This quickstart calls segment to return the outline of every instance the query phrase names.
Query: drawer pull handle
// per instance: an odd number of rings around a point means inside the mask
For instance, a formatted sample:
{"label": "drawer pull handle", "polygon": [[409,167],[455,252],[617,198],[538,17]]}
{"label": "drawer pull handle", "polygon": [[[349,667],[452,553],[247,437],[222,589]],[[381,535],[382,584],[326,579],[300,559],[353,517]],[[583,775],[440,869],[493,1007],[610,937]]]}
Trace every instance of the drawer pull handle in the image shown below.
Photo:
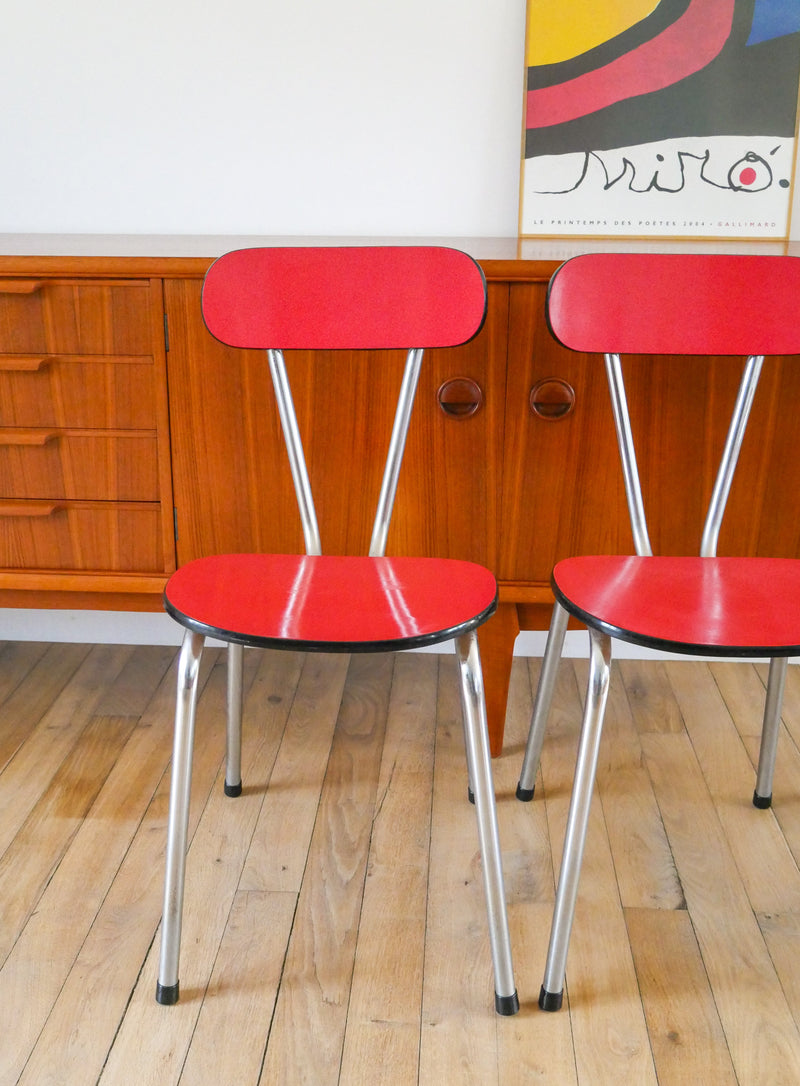
{"label": "drawer pull handle", "polygon": [[483,394],[481,388],[474,380],[467,378],[453,378],[444,382],[437,391],[437,399],[441,410],[449,417],[457,419],[464,419],[472,416],[479,410],[483,401]]}
{"label": "drawer pull handle", "polygon": [[9,280],[0,280],[0,294],[30,295],[38,292],[44,285],[42,281],[30,280],[25,279],[21,280]]}
{"label": "drawer pull handle", "polygon": [[529,400],[531,410],[538,417],[546,421],[559,421],[571,413],[575,404],[575,391],[568,382],[560,378],[550,377],[541,380],[535,384],[531,390]]}
{"label": "drawer pull handle", "polygon": [[50,442],[58,439],[59,434],[46,431],[22,431],[6,430],[0,432],[0,447],[43,447]]}
{"label": "drawer pull handle", "polygon": [[10,357],[0,357],[0,372],[40,372],[47,368],[50,359],[43,357]]}
{"label": "drawer pull handle", "polygon": [[0,517],[23,517],[46,518],[59,511],[62,507],[58,503],[35,501],[16,502],[2,501],[0,505]]}

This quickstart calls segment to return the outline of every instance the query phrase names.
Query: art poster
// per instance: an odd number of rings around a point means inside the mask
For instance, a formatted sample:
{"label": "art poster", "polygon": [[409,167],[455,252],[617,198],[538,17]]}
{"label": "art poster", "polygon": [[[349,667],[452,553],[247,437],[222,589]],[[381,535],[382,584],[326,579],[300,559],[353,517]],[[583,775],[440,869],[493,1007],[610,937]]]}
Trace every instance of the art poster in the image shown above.
{"label": "art poster", "polygon": [[524,150],[521,175],[520,232],[523,236],[594,235],[753,238],[786,238],[794,171],[800,61],[800,0],[528,0]]}

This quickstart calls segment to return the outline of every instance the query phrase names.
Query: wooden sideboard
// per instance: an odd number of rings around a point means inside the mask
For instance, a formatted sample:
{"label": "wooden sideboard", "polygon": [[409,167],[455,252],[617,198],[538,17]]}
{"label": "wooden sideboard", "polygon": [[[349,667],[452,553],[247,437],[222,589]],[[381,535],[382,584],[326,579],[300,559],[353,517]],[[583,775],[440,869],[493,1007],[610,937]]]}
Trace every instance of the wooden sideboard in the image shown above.
{"label": "wooden sideboard", "polygon": [[[215,254],[235,245],[216,245],[203,255],[97,255],[24,252],[0,257],[0,606],[159,609],[162,586],[177,563],[218,550],[301,548],[302,540],[263,355],[228,350],[208,336],[199,305],[202,276]],[[544,297],[558,258],[516,252],[485,256],[474,245],[490,289],[487,321],[479,337],[462,349],[429,352],[423,369],[388,551],[470,558],[492,567],[500,583],[500,607],[480,633],[493,752],[499,754],[514,641],[520,629],[546,629],[552,600],[548,579],[553,562],[573,552],[628,552],[632,547],[602,364],[594,357],[569,354],[554,342],[544,323]],[[626,362],[633,426],[642,436],[641,466],[654,546],[669,554],[695,549],[742,361],[719,358],[709,371],[697,369],[690,358]],[[350,449],[384,440],[403,359],[388,353],[378,383],[368,383],[364,358],[352,354],[346,386],[334,380],[329,356],[287,355],[298,393],[297,408],[319,504],[323,544],[331,553],[366,549],[370,513],[340,498],[343,493],[377,493],[379,481],[371,464],[354,478]],[[795,455],[793,429],[774,418],[782,400],[800,404],[800,371],[780,358],[766,367],[719,551],[800,556],[800,523],[777,526],[765,512],[800,487],[800,459]],[[674,471],[672,486],[648,491],[650,466],[667,457]],[[338,418],[344,400],[358,407],[359,431],[343,432]],[[651,407],[677,389],[673,413],[656,419]],[[765,504],[752,504],[755,479],[767,479]],[[324,500],[328,482],[337,498]]]}

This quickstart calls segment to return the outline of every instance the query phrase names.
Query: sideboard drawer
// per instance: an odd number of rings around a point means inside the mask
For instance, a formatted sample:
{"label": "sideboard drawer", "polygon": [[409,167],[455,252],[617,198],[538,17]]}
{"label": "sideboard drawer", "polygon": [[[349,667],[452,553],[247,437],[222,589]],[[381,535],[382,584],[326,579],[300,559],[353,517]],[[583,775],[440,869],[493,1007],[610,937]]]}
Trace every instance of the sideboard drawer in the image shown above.
{"label": "sideboard drawer", "polygon": [[63,499],[151,502],[159,499],[157,438],[155,431],[95,431],[17,428],[0,430],[0,494],[6,498]]}
{"label": "sideboard drawer", "polygon": [[7,569],[59,571],[63,570],[105,572],[158,573],[165,570],[160,506],[156,503],[63,502],[0,500],[0,567]]}
{"label": "sideboard drawer", "polygon": [[136,280],[82,281],[66,280],[0,279],[0,352],[7,354],[59,353],[78,355],[152,355],[152,326],[149,318],[151,293],[149,281]]}
{"label": "sideboard drawer", "polygon": [[76,274],[47,271],[41,275],[0,275],[0,567],[11,605],[16,605],[15,576],[21,585],[69,584],[68,597],[79,606],[109,606],[104,594],[123,577],[127,592],[157,606],[152,584],[176,567],[166,379],[166,342],[162,279],[138,275]]}
{"label": "sideboard drawer", "polygon": [[148,429],[152,427],[156,412],[156,368],[152,356],[77,356],[44,354],[0,354],[0,426]]}

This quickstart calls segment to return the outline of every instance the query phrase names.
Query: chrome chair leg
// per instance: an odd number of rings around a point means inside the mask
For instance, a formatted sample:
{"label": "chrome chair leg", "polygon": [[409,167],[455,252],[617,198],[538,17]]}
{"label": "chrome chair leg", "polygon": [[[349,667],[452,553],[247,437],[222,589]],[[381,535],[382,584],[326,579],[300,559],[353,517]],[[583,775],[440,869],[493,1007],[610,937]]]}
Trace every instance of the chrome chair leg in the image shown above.
{"label": "chrome chair leg", "polygon": [[199,669],[204,643],[204,637],[187,629],[184,636],[179,659],[176,709],[170,791],[166,856],[166,864],[159,972],[156,993],[156,1001],[167,1006],[176,1003],[179,997],[178,973],[187,845],[193,745]]}
{"label": "chrome chair leg", "polygon": [[224,790],[226,796],[235,797],[240,795],[242,791],[241,764],[243,667],[243,646],[230,642],[227,651],[227,725],[226,768]]}
{"label": "chrome chair leg", "polygon": [[519,1009],[519,1001],[514,981],[501,858],[482,674],[477,635],[474,630],[456,639],[456,651],[459,667],[460,684],[467,750],[467,759],[475,801],[495,984],[495,1008],[500,1015],[514,1015]]}
{"label": "chrome chair leg", "polygon": [[537,772],[551,703],[568,623],[568,612],[556,601],[552,614],[531,718],[531,722],[516,795],[519,800],[527,802],[533,799]]}
{"label": "chrome chair leg", "polygon": [[781,716],[781,712],[788,661],[785,657],[771,658],[770,664],[761,738],[756,787],[754,792],[753,803],[757,808],[764,809],[771,807],[773,778]]}
{"label": "chrome chair leg", "polygon": [[[465,706],[463,685],[460,689],[462,712],[462,721],[466,760],[467,764],[468,792],[468,800],[471,804],[475,805],[474,776],[474,769],[472,763],[472,752],[468,727],[467,710]],[[461,684],[462,679],[460,674],[459,679]]]}
{"label": "chrome chair leg", "polygon": [[544,978],[538,1003],[542,1010],[557,1011],[562,1003],[567,953],[572,926],[598,759],[600,741],[608,692],[611,657],[611,638],[590,628],[590,660],[588,686],[563,852]]}

